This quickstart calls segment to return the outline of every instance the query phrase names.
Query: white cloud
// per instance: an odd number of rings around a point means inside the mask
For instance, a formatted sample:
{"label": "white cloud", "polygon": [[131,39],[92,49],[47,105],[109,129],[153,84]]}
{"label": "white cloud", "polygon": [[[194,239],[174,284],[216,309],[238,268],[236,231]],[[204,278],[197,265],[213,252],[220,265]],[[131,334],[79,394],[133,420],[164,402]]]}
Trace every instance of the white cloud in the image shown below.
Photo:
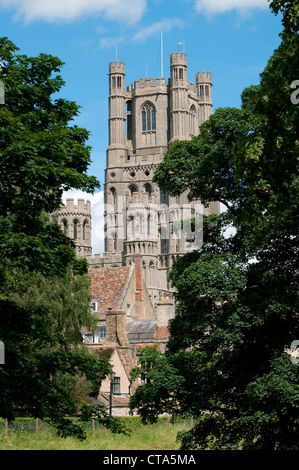
{"label": "white cloud", "polygon": [[149,26],[137,32],[133,37],[133,41],[143,42],[150,37],[154,35],[155,35],[161,31],[166,32],[170,31],[173,27],[178,27],[182,28],[184,26],[184,22],[180,19],[178,18],[171,18],[163,20],[156,22]]}
{"label": "white cloud", "polygon": [[16,18],[21,18],[28,22],[35,20],[41,20],[49,22],[62,21],[70,21],[80,19],[80,18],[100,14],[111,20],[115,20],[133,24],[140,20],[146,8],[146,0],[0,0],[0,6],[16,9]]}
{"label": "white cloud", "polygon": [[100,47],[103,48],[110,48],[114,47],[123,42],[126,38],[125,36],[120,36],[116,37],[103,37],[100,41]]}
{"label": "white cloud", "polygon": [[267,0],[196,0],[196,9],[198,12],[210,15],[219,13],[223,13],[228,11],[234,9],[241,11],[247,11],[254,8],[258,8],[265,9],[269,8],[269,4]]}
{"label": "white cloud", "polygon": [[172,28],[177,27],[184,28],[184,23],[181,19],[177,18],[170,18],[156,22],[152,24],[147,27],[141,29],[137,32],[131,37],[127,36],[105,37],[102,38],[99,43],[101,48],[111,48],[117,46],[117,45],[126,41],[129,42],[138,42],[142,43],[151,37],[161,33],[161,31],[166,32],[170,31]]}

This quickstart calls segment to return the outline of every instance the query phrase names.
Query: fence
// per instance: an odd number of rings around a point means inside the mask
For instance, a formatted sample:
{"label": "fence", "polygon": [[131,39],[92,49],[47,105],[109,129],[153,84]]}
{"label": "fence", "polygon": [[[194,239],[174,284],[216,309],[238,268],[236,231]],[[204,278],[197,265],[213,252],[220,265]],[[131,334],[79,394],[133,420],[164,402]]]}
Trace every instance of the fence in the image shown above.
{"label": "fence", "polygon": [[[29,418],[16,418],[11,424],[6,420],[0,418],[0,434],[4,432],[5,434],[14,433],[24,432],[33,433],[37,433],[43,431],[50,431],[54,430],[51,425],[39,419]],[[80,420],[80,426],[86,431],[92,431],[101,427],[101,424],[94,420],[89,421],[91,422],[83,423]],[[74,421],[78,418],[72,418]]]}

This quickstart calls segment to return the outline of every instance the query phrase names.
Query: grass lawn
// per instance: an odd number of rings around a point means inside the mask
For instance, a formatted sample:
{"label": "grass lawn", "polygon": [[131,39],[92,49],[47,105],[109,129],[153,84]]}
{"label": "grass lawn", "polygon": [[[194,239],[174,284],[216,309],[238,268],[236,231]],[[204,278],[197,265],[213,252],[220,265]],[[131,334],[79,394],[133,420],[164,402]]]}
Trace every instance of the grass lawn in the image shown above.
{"label": "grass lawn", "polygon": [[130,435],[114,434],[104,428],[99,427],[94,430],[87,431],[87,439],[82,442],[75,438],[61,438],[56,435],[55,430],[44,427],[42,422],[39,426],[38,432],[26,429],[25,426],[19,426],[15,429],[9,426],[7,434],[4,430],[4,426],[0,428],[0,450],[125,450],[179,450],[179,444],[176,440],[177,432],[190,429],[191,425],[189,420],[184,421],[180,420],[172,424],[169,419],[161,418],[156,424],[150,425],[143,425],[139,417],[132,417],[130,418],[123,418],[127,428],[130,432]]}

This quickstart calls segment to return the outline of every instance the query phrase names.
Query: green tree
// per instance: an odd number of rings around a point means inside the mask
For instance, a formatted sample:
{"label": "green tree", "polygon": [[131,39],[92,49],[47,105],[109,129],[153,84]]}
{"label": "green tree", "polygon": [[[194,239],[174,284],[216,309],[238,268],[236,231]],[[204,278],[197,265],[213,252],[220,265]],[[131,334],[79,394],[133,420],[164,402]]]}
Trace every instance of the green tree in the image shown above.
{"label": "green tree", "polygon": [[[48,216],[61,206],[62,192],[72,187],[92,193],[99,184],[96,178],[87,174],[90,158],[90,148],[87,143],[89,133],[84,129],[68,124],[79,114],[79,107],[76,103],[51,96],[59,92],[64,83],[59,73],[63,64],[58,58],[44,54],[32,58],[19,54],[16,46],[6,38],[0,38],[0,80],[5,84],[5,103],[0,108],[0,338],[5,347],[5,364],[0,366],[0,416],[11,421],[20,413],[43,419],[53,425],[62,436],[75,435],[83,439],[85,435],[82,426],[71,421],[68,416],[80,413],[81,419],[86,420],[93,416],[114,431],[123,431],[117,420],[108,416],[105,410],[92,404],[90,398],[95,397],[102,380],[109,373],[109,365],[106,358],[90,354],[83,346],[80,331],[81,326],[92,326],[86,260],[77,260],[74,244]],[[81,383],[89,384],[82,397],[82,386],[80,393],[75,393],[73,384],[78,388]]]}
{"label": "green tree", "polygon": [[162,405],[164,412],[170,413],[174,411],[176,404],[176,399],[175,392],[179,387],[183,379],[177,375],[177,371],[168,359],[166,355],[162,354],[156,346],[147,346],[138,351],[139,357],[138,366],[131,371],[130,377],[132,382],[140,378],[143,384],[135,392],[131,398],[130,405],[132,409],[138,409],[144,423],[148,422],[153,423],[157,420],[157,416]]}
{"label": "green tree", "polygon": [[69,261],[73,259],[73,244],[61,232],[55,224],[45,224],[41,216],[42,212],[51,213],[60,207],[63,191],[74,188],[92,192],[100,185],[96,178],[87,174],[87,170],[90,163],[90,147],[86,144],[89,134],[87,130],[68,124],[79,114],[79,107],[76,103],[60,98],[53,99],[52,95],[57,94],[64,84],[62,77],[58,74],[63,64],[58,58],[44,54],[31,58],[24,55],[17,54],[18,48],[6,38],[0,38],[0,79],[5,85],[5,104],[0,109],[0,147],[1,155],[0,168],[1,172],[0,187],[1,192],[0,209],[1,260],[9,259],[28,268],[60,273]]}
{"label": "green tree", "polygon": [[[244,90],[242,97],[242,109],[220,109],[201,127],[199,136],[188,142],[174,142],[155,174],[156,181],[174,195],[188,189],[190,199],[200,198],[206,205],[211,200],[223,202],[227,211],[218,217],[217,228],[223,230],[232,223],[237,231],[228,240],[219,234],[211,240],[209,230],[201,251],[189,253],[176,262],[170,273],[170,280],[176,289],[177,308],[175,317],[170,323],[170,337],[166,357],[172,367],[173,375],[182,378],[180,386],[169,391],[168,400],[175,395],[177,405],[173,409],[173,414],[192,415],[198,419],[194,428],[180,436],[182,448],[239,449],[298,449],[299,424],[299,364],[291,361],[287,351],[293,340],[299,339],[298,270],[299,265],[298,232],[298,107],[291,102],[291,84],[299,75],[298,2],[274,1],[269,4],[274,13],[282,12],[284,29],[281,35],[282,41],[263,71],[259,85]],[[145,397],[141,386],[137,403],[131,402],[147,420],[147,410],[140,405],[150,394]],[[164,409],[164,402],[155,401],[155,418]]]}

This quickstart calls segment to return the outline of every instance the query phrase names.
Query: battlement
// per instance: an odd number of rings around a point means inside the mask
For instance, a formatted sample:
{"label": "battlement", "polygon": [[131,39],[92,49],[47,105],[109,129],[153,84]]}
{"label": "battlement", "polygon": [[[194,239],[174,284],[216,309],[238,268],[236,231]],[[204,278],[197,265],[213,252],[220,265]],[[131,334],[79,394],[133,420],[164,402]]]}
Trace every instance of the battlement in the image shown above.
{"label": "battlement", "polygon": [[74,211],[91,213],[91,204],[90,200],[85,201],[84,199],[79,199],[77,200],[77,204],[75,204],[75,200],[71,198],[67,198],[66,200],[66,204],[63,205],[58,212],[72,212]]}
{"label": "battlement", "polygon": [[135,81],[131,86],[132,87],[128,87],[128,91],[131,91],[141,89],[157,87],[165,86],[165,78],[159,77],[155,79],[153,78],[145,77]]}
{"label": "battlement", "polygon": [[90,268],[99,268],[103,267],[103,258],[101,254],[95,254],[93,257],[91,253],[91,255],[87,257],[86,258],[89,264]]}
{"label": "battlement", "polygon": [[212,76],[211,72],[202,71],[202,75],[200,71],[196,73],[196,83],[211,83],[212,81]]}
{"label": "battlement", "polygon": [[116,61],[114,62],[110,62],[109,65],[109,74],[118,73],[124,74],[125,72],[125,66],[124,62],[120,62]]}
{"label": "battlement", "polygon": [[170,56],[170,64],[171,66],[178,65],[187,65],[186,53],[182,52],[183,53],[177,52],[176,53],[172,53]]}

